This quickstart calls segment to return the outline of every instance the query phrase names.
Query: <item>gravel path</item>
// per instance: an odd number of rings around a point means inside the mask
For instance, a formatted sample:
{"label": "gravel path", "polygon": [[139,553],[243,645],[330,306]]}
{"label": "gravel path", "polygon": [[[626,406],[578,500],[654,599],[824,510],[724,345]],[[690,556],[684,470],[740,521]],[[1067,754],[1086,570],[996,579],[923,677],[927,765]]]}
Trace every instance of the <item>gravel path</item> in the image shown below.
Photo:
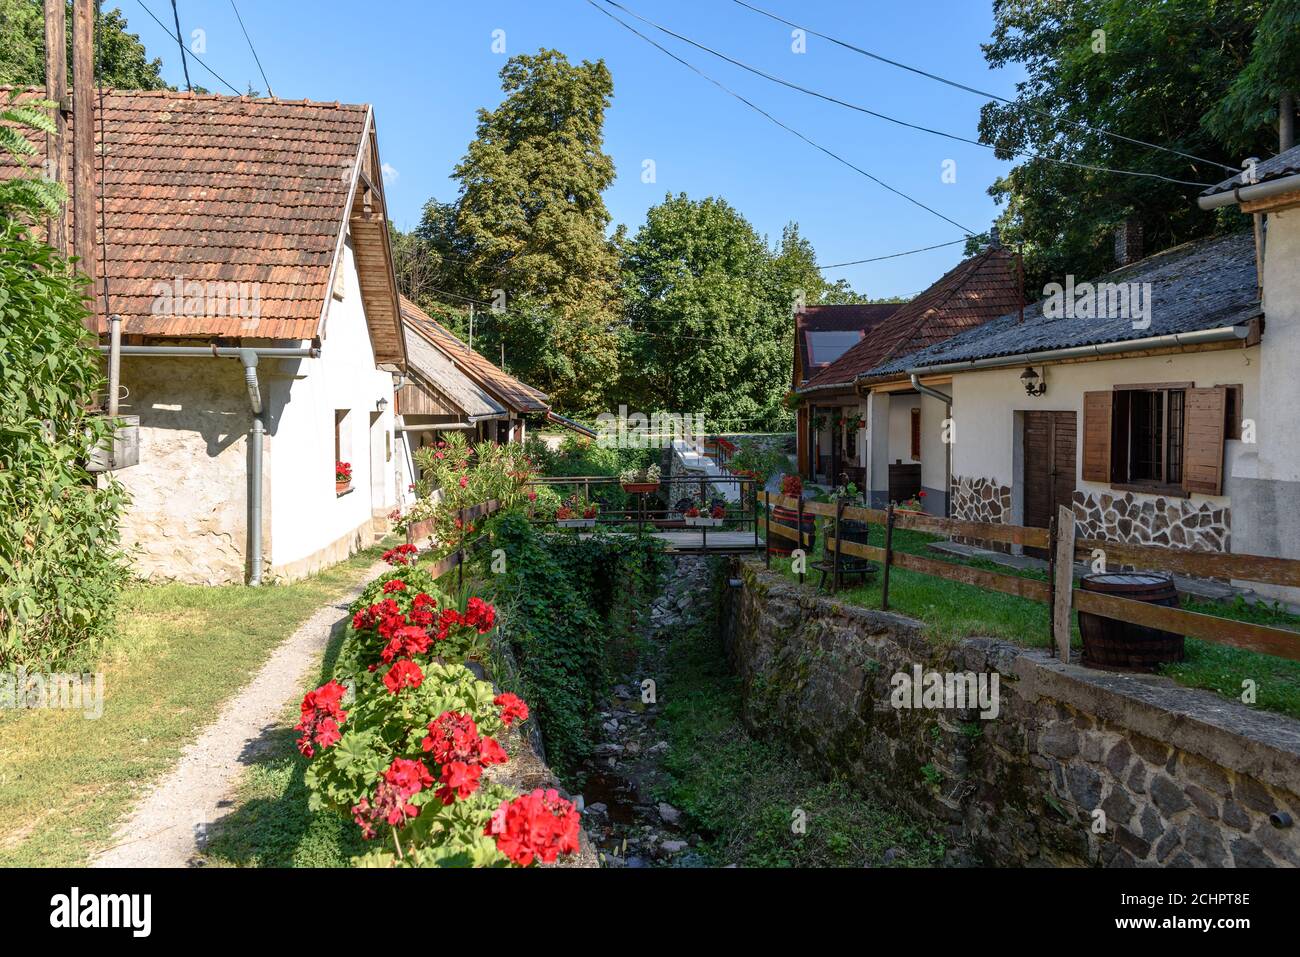
{"label": "gravel path", "polygon": [[93,867],[189,867],[213,823],[234,809],[229,797],[250,759],[259,749],[259,738],[278,725],[287,703],[298,697],[309,674],[315,669],[335,627],[346,621],[346,609],[368,582],[389,568],[382,562],[374,564],[337,603],[322,607],[272,652],[271,656],[249,684],[224,706],[216,720],[186,749],[177,765],[148,791],[128,819],[116,831],[112,845],[92,862]]}

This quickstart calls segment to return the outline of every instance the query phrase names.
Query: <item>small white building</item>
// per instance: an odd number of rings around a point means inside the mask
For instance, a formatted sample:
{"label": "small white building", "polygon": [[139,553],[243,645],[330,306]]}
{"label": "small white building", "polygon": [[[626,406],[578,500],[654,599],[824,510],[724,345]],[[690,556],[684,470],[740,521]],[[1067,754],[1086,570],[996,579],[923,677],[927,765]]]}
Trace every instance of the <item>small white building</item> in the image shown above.
{"label": "small white building", "polygon": [[[122,318],[120,413],[139,418],[139,463],[113,472],[133,497],[121,531],[143,576],[210,584],[295,579],[338,561],[382,535],[399,498],[393,403],[395,377],[406,363],[373,112],[368,106],[151,91],[110,92],[96,99],[97,332],[106,343],[113,316]],[[350,465],[350,483],[336,483],[337,462]]]}

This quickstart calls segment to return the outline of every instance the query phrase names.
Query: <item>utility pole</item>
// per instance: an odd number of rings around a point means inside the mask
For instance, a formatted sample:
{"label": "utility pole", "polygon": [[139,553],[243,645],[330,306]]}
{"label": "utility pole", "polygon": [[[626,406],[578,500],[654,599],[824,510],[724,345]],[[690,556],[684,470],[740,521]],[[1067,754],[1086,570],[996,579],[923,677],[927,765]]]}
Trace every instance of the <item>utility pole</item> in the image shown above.
{"label": "utility pole", "polygon": [[474,313],[474,305],[471,301],[469,305],[469,323],[468,344],[469,348],[473,348]]}
{"label": "utility pole", "polygon": [[73,206],[74,252],[80,258],[79,269],[90,278],[90,290],[93,296],[97,270],[96,256],[94,151],[95,121],[93,109],[94,75],[94,0],[74,0],[73,17],[73,126],[74,160]]}
{"label": "utility pole", "polygon": [[[68,188],[64,157],[67,116],[72,106],[68,98],[66,36],[66,7],[63,0],[44,0],[46,99],[57,104],[54,111],[54,132],[46,135],[47,178]],[[47,243],[62,254],[67,254],[68,249],[66,208],[62,208],[47,220]]]}

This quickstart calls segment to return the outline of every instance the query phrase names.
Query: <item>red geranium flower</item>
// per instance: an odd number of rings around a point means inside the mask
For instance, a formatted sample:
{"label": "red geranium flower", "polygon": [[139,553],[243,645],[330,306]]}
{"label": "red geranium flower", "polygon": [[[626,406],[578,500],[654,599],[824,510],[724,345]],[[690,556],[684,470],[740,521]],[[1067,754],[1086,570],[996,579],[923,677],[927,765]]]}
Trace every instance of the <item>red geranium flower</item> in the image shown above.
{"label": "red geranium flower", "polygon": [[389,594],[400,591],[405,591],[407,587],[406,583],[398,579],[394,579],[385,583],[382,590],[384,594]]}
{"label": "red geranium flower", "polygon": [[390,693],[395,694],[404,687],[418,688],[425,678],[421,670],[414,662],[405,659],[397,661],[387,673],[383,680],[386,687]]}
{"label": "red geranium flower", "polygon": [[578,850],[579,816],[572,803],[560,797],[557,791],[537,789],[530,793],[502,803],[493,814],[484,832],[495,839],[498,849],[516,865],[527,867],[536,859],[552,864],[560,854],[574,853]]}
{"label": "red geranium flower", "polygon": [[466,612],[463,617],[464,624],[475,627],[479,634],[484,634],[491,630],[494,624],[495,614],[495,607],[478,597],[471,597],[468,601]]}
{"label": "red geranium flower", "polygon": [[421,761],[396,758],[384,773],[383,778],[377,787],[373,802],[365,797],[352,809],[354,820],[362,830],[363,839],[372,839],[375,835],[375,824],[382,819],[392,826],[397,827],[419,814],[419,808],[411,803],[408,799],[434,783],[433,777]]}
{"label": "red geranium flower", "polygon": [[529,713],[527,704],[515,694],[506,692],[494,697],[494,704],[501,708],[501,720],[506,727],[510,727],[516,720],[521,721],[527,720]]}
{"label": "red geranium flower", "polygon": [[301,721],[294,728],[304,733],[297,741],[297,746],[301,753],[310,758],[314,756],[313,741],[322,748],[327,748],[340,741],[339,725],[346,719],[347,713],[341,709],[340,704],[348,689],[334,680],[304,695],[300,710]]}

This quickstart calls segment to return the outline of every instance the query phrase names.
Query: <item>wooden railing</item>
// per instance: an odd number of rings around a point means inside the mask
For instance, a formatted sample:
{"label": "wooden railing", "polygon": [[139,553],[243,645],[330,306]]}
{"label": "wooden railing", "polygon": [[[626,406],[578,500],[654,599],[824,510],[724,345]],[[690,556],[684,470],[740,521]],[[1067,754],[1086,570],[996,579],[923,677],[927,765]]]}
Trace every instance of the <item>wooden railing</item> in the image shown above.
{"label": "wooden railing", "polygon": [[[1051,631],[1057,655],[1068,661],[1071,612],[1080,611],[1292,660],[1300,660],[1300,632],[1219,617],[1075,588],[1072,568],[1076,558],[1092,559],[1095,549],[1103,551],[1106,564],[1198,576],[1300,587],[1300,561],[1265,556],[1172,549],[1075,538],[1074,512],[1062,506],[1050,529],[949,519],[893,508],[882,510],[831,503],[812,502],[761,492],[760,501],[770,506],[781,505],[801,515],[812,514],[830,522],[825,541],[829,552],[878,561],[884,570],[881,607],[888,608],[889,570],[897,567],[1051,605]],[[1047,549],[1050,555],[1048,582],[1001,573],[893,550],[892,529],[899,528]],[[835,531],[844,519],[885,526],[884,547],[843,540]],[[769,520],[765,524],[768,533],[808,546],[810,540],[791,527]]]}

